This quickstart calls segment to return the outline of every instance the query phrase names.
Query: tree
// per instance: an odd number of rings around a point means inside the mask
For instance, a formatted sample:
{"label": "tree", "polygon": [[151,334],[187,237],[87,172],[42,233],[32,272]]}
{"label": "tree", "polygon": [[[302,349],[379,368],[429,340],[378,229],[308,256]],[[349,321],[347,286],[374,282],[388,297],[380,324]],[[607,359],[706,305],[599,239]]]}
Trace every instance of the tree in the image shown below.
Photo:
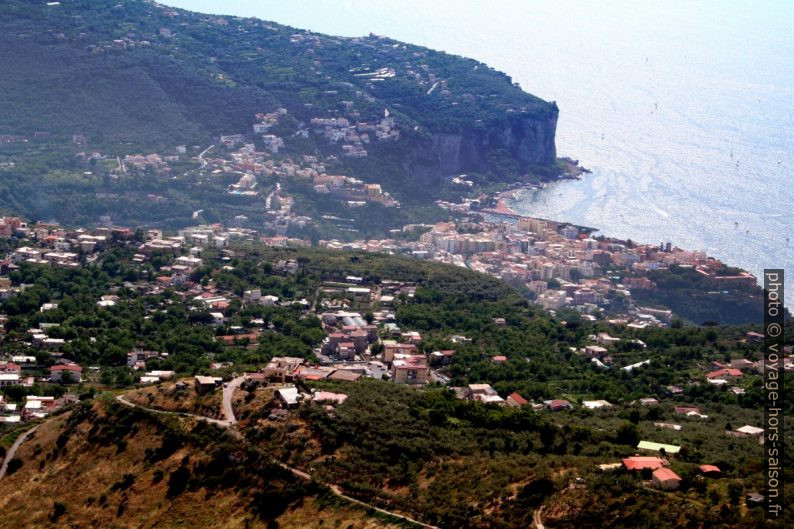
{"label": "tree", "polygon": [[730,503],[735,506],[740,506],[743,493],[743,488],[742,484],[736,481],[731,481],[728,485],[727,490]]}
{"label": "tree", "polygon": [[639,440],[639,430],[636,424],[629,422],[623,422],[616,432],[615,442],[626,445],[634,446],[638,444]]}

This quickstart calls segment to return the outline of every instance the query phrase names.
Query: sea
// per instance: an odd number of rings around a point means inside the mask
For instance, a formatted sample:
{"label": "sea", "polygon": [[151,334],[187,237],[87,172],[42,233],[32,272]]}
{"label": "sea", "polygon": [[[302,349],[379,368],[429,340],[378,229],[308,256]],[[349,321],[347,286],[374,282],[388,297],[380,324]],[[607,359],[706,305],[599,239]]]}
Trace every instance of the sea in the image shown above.
{"label": "sea", "polygon": [[541,190],[521,192],[507,205],[519,213],[595,227],[604,235],[650,243],[671,243],[682,248],[701,250],[729,264],[750,270],[761,280],[764,269],[785,268],[789,275],[786,291],[787,307],[794,301],[794,49],[794,1],[674,0],[655,2],[631,0],[582,1],[488,0],[225,0],[165,0],[166,4],[209,13],[251,16],[332,35],[359,36],[372,33],[478,59],[508,74],[525,90],[544,99],[557,101],[560,111],[557,133],[558,156],[570,156],[592,171],[579,180],[559,181]]}

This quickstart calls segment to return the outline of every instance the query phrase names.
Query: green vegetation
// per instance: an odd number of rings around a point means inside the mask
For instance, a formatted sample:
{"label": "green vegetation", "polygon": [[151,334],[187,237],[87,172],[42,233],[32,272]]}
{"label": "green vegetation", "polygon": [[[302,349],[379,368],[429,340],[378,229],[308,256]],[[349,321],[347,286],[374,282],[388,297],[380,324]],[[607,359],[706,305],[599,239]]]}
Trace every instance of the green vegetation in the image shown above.
{"label": "green vegetation", "polygon": [[[106,527],[124,527],[145,524],[169,527],[202,527],[235,526],[261,529],[279,527],[286,529],[321,526],[317,520],[324,517],[332,524],[364,526],[370,518],[364,510],[334,498],[315,483],[300,481],[260,451],[241,444],[217,427],[201,422],[184,421],[121,405],[110,398],[100,398],[93,402],[81,404],[68,413],[48,421],[21,449],[23,453],[0,484],[5,525],[34,528],[54,524],[70,526],[96,524]],[[27,504],[29,491],[36,491],[44,500],[37,509]],[[398,527],[388,522],[381,517],[378,527]],[[80,479],[81,486],[74,487],[75,479]],[[71,467],[79,474],[71,475]]]}
{"label": "green vegetation", "polygon": [[[0,85],[0,135],[26,136],[27,143],[0,143],[0,205],[24,216],[89,224],[108,214],[125,223],[182,226],[194,211],[205,208],[205,221],[255,213],[251,197],[229,197],[219,182],[199,185],[170,179],[191,169],[189,159],[224,134],[247,133],[247,141],[260,140],[251,133],[255,114],[286,108],[289,114],[270,131],[286,138],[285,155],[297,158],[305,154],[335,155],[334,170],[371,182],[380,182],[401,200],[427,206],[433,198],[449,194],[440,177],[455,171],[479,173],[484,183],[508,181],[555,170],[554,141],[557,108],[515,87],[509,77],[479,62],[375,36],[355,39],[328,37],[258,20],[205,15],[178,10],[139,0],[125,2],[77,0],[54,5],[23,0],[9,0],[0,5],[0,62],[5,66]],[[373,141],[367,144],[368,157],[359,160],[341,157],[339,147],[315,136],[300,138],[294,134],[316,117],[337,117],[352,103],[359,121],[376,125],[387,110],[399,125],[400,141]],[[111,174],[119,154],[148,153],[172,154],[179,144],[190,149],[169,175],[141,174],[119,179]],[[440,150],[434,139],[443,133],[466,137],[461,155]],[[75,158],[75,153],[97,151],[108,157],[86,163]],[[394,76],[374,81],[369,74],[391,67]],[[446,88],[427,94],[433,79],[446,83]],[[528,123],[540,124],[542,139]],[[382,223],[388,216],[381,212],[374,216]]]}
{"label": "green vegetation", "polygon": [[[743,511],[742,493],[761,489],[761,447],[754,438],[727,437],[724,430],[762,423],[761,378],[748,372],[735,385],[745,391],[741,394],[705,382],[706,366],[714,360],[761,359],[761,345],[743,340],[750,327],[676,325],[671,328],[632,330],[582,318],[575,312],[560,311],[555,318],[529,304],[521,294],[493,278],[456,267],[386,255],[306,249],[278,249],[243,243],[224,253],[205,250],[202,267],[193,271],[191,281],[212,287],[232,299],[223,324],[213,328],[207,308],[185,295],[186,286],[148,294],[146,285],[173,261],[168,255],[154,255],[145,265],[131,262],[132,249],[119,240],[95,262],[73,271],[23,264],[10,278],[27,289],[1,306],[8,315],[6,350],[30,354],[24,331],[45,323],[58,323],[48,332],[69,340],[63,351],[66,358],[103,367],[91,386],[127,387],[136,380],[125,364],[127,352],[135,348],[169,352],[168,357],[148,360],[147,369],[174,369],[180,374],[209,373],[209,361],[234,363],[220,374],[258,369],[274,355],[310,358],[325,335],[315,311],[305,309],[322,300],[321,287],[354,275],[373,288],[394,280],[416,286],[413,295],[400,294],[394,302],[395,321],[402,329],[421,332],[420,351],[455,350],[451,364],[440,371],[449,379],[448,387],[405,388],[386,381],[364,380],[356,384],[317,382],[310,386],[345,393],[349,398],[333,411],[305,402],[285,420],[273,419],[272,388],[251,389],[237,402],[243,435],[257,452],[255,468],[270,454],[360,499],[445,527],[527,527],[540,506],[549,527],[628,527],[636,519],[646,527],[661,527],[668,518],[716,527],[757,527],[757,513]],[[124,469],[106,486],[115,496],[153,481],[170,502],[209,488],[239,490],[229,479],[220,455],[240,448],[208,426],[197,426],[191,435],[169,430],[141,456],[150,465],[172,461],[150,477]],[[595,467],[635,453],[639,439],[683,446],[670,465],[683,479],[681,491],[663,494],[646,487],[640,475],[619,471],[606,475]],[[93,424],[86,440],[126,454],[136,429],[152,420],[146,413],[109,404],[114,419],[105,421],[89,404],[80,405],[70,420]],[[509,408],[458,399],[451,389],[473,383],[490,383],[502,397],[516,391],[527,400],[567,399],[575,409],[556,413],[529,407]],[[218,416],[217,394],[190,401],[163,384],[129,396],[140,405]],[[250,507],[264,520],[276,519],[306,491],[254,495]],[[611,369],[598,369],[579,351],[603,331],[621,340],[610,348]],[[288,302],[277,306],[242,305],[237,297],[253,287]],[[254,347],[245,339],[225,343],[216,336],[251,330],[256,319],[260,334]],[[178,448],[196,441],[209,459],[183,461]],[[720,480],[699,479],[697,465],[716,464],[723,470]],[[677,415],[674,407],[697,405],[708,420]],[[606,398],[614,407],[588,411],[581,401]],[[96,299],[111,292],[120,298],[112,308],[97,308]],[[355,307],[369,319],[379,307],[365,303]],[[75,430],[67,430],[54,445],[68,447]],[[787,384],[785,414],[791,415],[794,395]],[[645,408],[635,401],[655,396],[662,404]],[[650,363],[628,373],[619,367],[649,359]],[[679,431],[656,427],[658,422],[683,424]],[[63,386],[49,385],[24,391],[63,391]],[[42,302],[57,302],[59,307],[40,313]],[[47,353],[35,350],[42,365],[52,361]],[[19,389],[3,388],[8,397],[21,398]],[[62,519],[73,515],[72,503],[66,501]],[[113,506],[125,513],[133,506],[121,501]],[[790,321],[786,329],[790,346],[794,330]],[[673,384],[684,389],[680,395],[671,394]],[[507,357],[503,363],[491,361],[496,354]],[[26,473],[27,461],[15,473]],[[78,389],[90,399],[95,393]]]}
{"label": "green vegetation", "polygon": [[[763,321],[763,294],[760,288],[741,285],[729,285],[721,284],[689,268],[674,266],[667,270],[654,270],[649,272],[647,277],[656,283],[658,288],[653,290],[645,290],[639,289],[632,291],[637,301],[642,304],[667,306],[676,314],[698,324],[710,321],[717,321],[728,324],[738,324],[750,321]],[[724,275],[737,275],[737,269],[729,270]]]}

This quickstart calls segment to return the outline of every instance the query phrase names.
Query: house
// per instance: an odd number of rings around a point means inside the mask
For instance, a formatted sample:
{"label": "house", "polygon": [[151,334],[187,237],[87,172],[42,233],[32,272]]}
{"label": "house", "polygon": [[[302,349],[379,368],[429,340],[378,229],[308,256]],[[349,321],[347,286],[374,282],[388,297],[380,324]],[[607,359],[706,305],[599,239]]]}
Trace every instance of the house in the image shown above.
{"label": "house", "polygon": [[658,469],[662,467],[668,463],[663,459],[658,457],[636,456],[626,458],[622,459],[623,466],[628,470]]}
{"label": "house", "polygon": [[140,364],[138,363],[145,363],[147,360],[160,357],[160,355],[158,352],[150,351],[143,351],[138,350],[127,353],[127,367],[133,367]]}
{"label": "house", "polygon": [[731,361],[730,366],[732,368],[742,370],[746,370],[753,369],[755,364],[751,361],[747,359],[742,358],[740,359],[735,359]]}
{"label": "house", "polygon": [[655,398],[640,398],[638,402],[643,406],[649,406],[658,405],[659,401]]}
{"label": "house", "polygon": [[32,367],[37,363],[35,356],[23,355],[15,355],[11,357],[11,361],[16,364],[25,364],[25,367]]}
{"label": "house", "polygon": [[764,335],[760,333],[754,332],[747,332],[745,335],[746,341],[753,343],[763,342],[764,340]]}
{"label": "house", "polygon": [[146,372],[144,376],[149,377],[153,377],[161,381],[167,380],[173,378],[175,375],[175,371],[171,370],[151,370],[153,371]]}
{"label": "house", "polygon": [[195,389],[198,394],[205,394],[214,391],[217,386],[216,381],[222,379],[216,379],[216,377],[212,377],[196,375],[195,378]]}
{"label": "house", "polygon": [[297,407],[301,400],[301,394],[300,396],[296,387],[285,387],[287,388],[282,388],[276,391],[276,396],[283,406],[287,408],[292,408]]}
{"label": "house", "polygon": [[0,374],[0,387],[13,386],[21,384],[19,373],[12,373],[4,372]]}
{"label": "house", "polygon": [[739,369],[731,368],[724,368],[713,371],[706,374],[706,378],[710,381],[719,380],[732,381],[736,381],[742,377],[742,373]]}
{"label": "house", "polygon": [[479,401],[485,403],[492,403],[502,405],[506,404],[506,401],[500,397],[496,391],[488,384],[469,384],[466,388],[461,391],[456,391],[458,398],[462,398],[468,400]]}
{"label": "house", "polygon": [[352,297],[354,301],[361,303],[370,301],[371,292],[370,288],[366,287],[347,287],[347,293]]}
{"label": "house", "polygon": [[212,319],[212,325],[215,326],[222,326],[225,320],[225,316],[222,313],[218,312],[210,312],[210,316]]}
{"label": "house", "polygon": [[430,361],[431,365],[438,366],[445,366],[450,364],[455,353],[455,350],[443,350],[430,353]]}
{"label": "house", "polygon": [[66,341],[65,339],[57,338],[43,338],[40,342],[41,347],[48,350],[59,350],[65,345]]}
{"label": "house", "polygon": [[320,366],[313,366],[302,364],[293,370],[293,380],[300,380],[319,381],[327,379],[333,372],[335,368]]}
{"label": "house", "polygon": [[721,471],[718,466],[713,465],[705,464],[699,466],[700,471],[706,475],[713,476],[720,475]]}
{"label": "house", "polygon": [[469,384],[466,389],[464,394],[464,398],[468,400],[483,400],[479,397],[492,396],[497,395],[497,392],[488,384]]}
{"label": "house", "polygon": [[362,374],[349,369],[337,369],[327,377],[327,380],[341,381],[352,382],[358,382],[363,375]]}
{"label": "house", "polygon": [[655,485],[664,490],[675,490],[680,486],[681,478],[674,472],[668,468],[659,468],[653,472],[652,480]]}
{"label": "house", "polygon": [[492,363],[497,364],[501,364],[507,362],[507,357],[503,355],[498,355],[491,358]]}
{"label": "house", "polygon": [[585,356],[592,358],[600,358],[608,354],[608,350],[604,347],[593,345],[587,345],[584,350]]}
{"label": "house", "polygon": [[2,362],[0,365],[0,373],[15,373],[18,375],[22,368],[17,364],[13,362]]}
{"label": "house", "polygon": [[647,441],[640,441],[638,445],[637,444],[637,449],[641,450],[658,451],[664,450],[666,454],[676,454],[680,451],[681,447],[679,446],[666,444]]}
{"label": "house", "polygon": [[676,406],[674,409],[676,415],[687,415],[692,412],[693,412],[699,415],[700,411],[698,407],[682,406]]}
{"label": "house", "polygon": [[479,395],[474,399],[487,404],[505,405],[506,401],[497,394],[493,395]]}
{"label": "house", "polygon": [[335,393],[324,391],[317,391],[312,397],[313,402],[318,403],[328,403],[334,405],[343,403],[347,400],[348,396],[345,394]]}
{"label": "house", "polygon": [[261,289],[253,289],[244,291],[243,301],[247,304],[256,303],[260,302],[261,296]]}
{"label": "house", "polygon": [[506,402],[508,406],[514,407],[518,407],[527,405],[529,403],[521,395],[516,392],[512,392],[506,399]]}
{"label": "house", "polygon": [[735,430],[740,434],[748,436],[755,436],[760,437],[764,435],[764,429],[748,425],[745,425]]}
{"label": "house", "polygon": [[406,355],[399,354],[395,356],[392,365],[392,378],[395,383],[406,384],[427,384],[428,368],[425,355],[412,354]]}
{"label": "house", "polygon": [[619,342],[620,338],[610,336],[608,333],[601,332],[597,336],[596,341],[601,344],[607,346],[613,345]]}
{"label": "house", "polygon": [[293,357],[273,357],[263,370],[263,372],[266,378],[272,380],[276,379],[284,382],[288,380],[292,380],[293,372],[305,361],[301,358]]}
{"label": "house", "polygon": [[611,407],[612,404],[605,400],[593,400],[591,401],[582,401],[582,406],[588,409],[596,409],[606,407]]}
{"label": "house", "polygon": [[50,378],[52,382],[67,383],[80,383],[82,380],[82,367],[76,364],[59,364],[51,367],[50,370]]}
{"label": "house", "polygon": [[51,396],[42,396],[28,395],[22,411],[22,415],[25,420],[36,418],[40,418],[45,416],[57,408],[57,403],[55,397]]}
{"label": "house", "polygon": [[421,342],[422,338],[420,333],[416,331],[408,331],[401,334],[402,338],[405,342],[410,343],[416,344]]}
{"label": "house", "polygon": [[336,347],[334,352],[337,358],[344,360],[354,360],[356,352],[356,348],[354,342],[347,341],[343,341],[338,343]]}
{"label": "house", "polygon": [[559,411],[565,409],[571,410],[573,407],[569,401],[562,399],[553,399],[551,400],[544,401],[544,405],[551,411]]}
{"label": "house", "polygon": [[392,340],[383,340],[383,346],[382,361],[388,363],[392,362],[397,354],[416,354],[417,349],[415,344],[405,344],[397,343]]}

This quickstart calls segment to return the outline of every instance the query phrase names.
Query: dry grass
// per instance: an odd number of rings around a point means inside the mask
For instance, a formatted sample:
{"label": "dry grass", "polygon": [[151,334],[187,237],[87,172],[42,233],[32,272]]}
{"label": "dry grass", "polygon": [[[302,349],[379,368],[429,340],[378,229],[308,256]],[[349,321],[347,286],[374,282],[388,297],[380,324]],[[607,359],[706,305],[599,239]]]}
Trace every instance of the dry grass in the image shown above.
{"label": "dry grass", "polygon": [[192,379],[183,380],[188,384],[188,389],[176,390],[176,381],[165,382],[152,386],[148,386],[126,393],[125,397],[129,401],[144,407],[168,411],[193,414],[216,418],[223,418],[221,410],[222,398],[222,392],[220,388],[213,392],[202,395],[197,394],[194,388]]}
{"label": "dry grass", "polygon": [[[146,449],[159,447],[163,439],[160,429],[142,420],[126,438],[126,445],[121,450],[114,441],[107,446],[87,440],[92,421],[81,422],[73,428],[61,450],[57,450],[57,440],[65,428],[69,414],[49,419],[20,449],[16,455],[24,462],[20,469],[0,481],[0,528],[83,527],[122,528],[183,528],[254,529],[268,527],[268,523],[250,512],[251,498],[240,488],[187,490],[172,498],[167,498],[168,476],[188,457],[192,466],[208,459],[207,451],[198,450],[190,445],[183,446],[165,459],[156,463],[147,463]],[[399,527],[368,516],[362,508],[348,506],[330,506],[311,495],[294,503],[275,520],[281,529],[316,528],[340,528],[371,529],[383,527]],[[65,512],[55,520],[53,516],[56,501],[65,506]],[[130,486],[119,486],[127,474],[135,476]],[[101,419],[105,408],[99,404],[94,407]]]}

